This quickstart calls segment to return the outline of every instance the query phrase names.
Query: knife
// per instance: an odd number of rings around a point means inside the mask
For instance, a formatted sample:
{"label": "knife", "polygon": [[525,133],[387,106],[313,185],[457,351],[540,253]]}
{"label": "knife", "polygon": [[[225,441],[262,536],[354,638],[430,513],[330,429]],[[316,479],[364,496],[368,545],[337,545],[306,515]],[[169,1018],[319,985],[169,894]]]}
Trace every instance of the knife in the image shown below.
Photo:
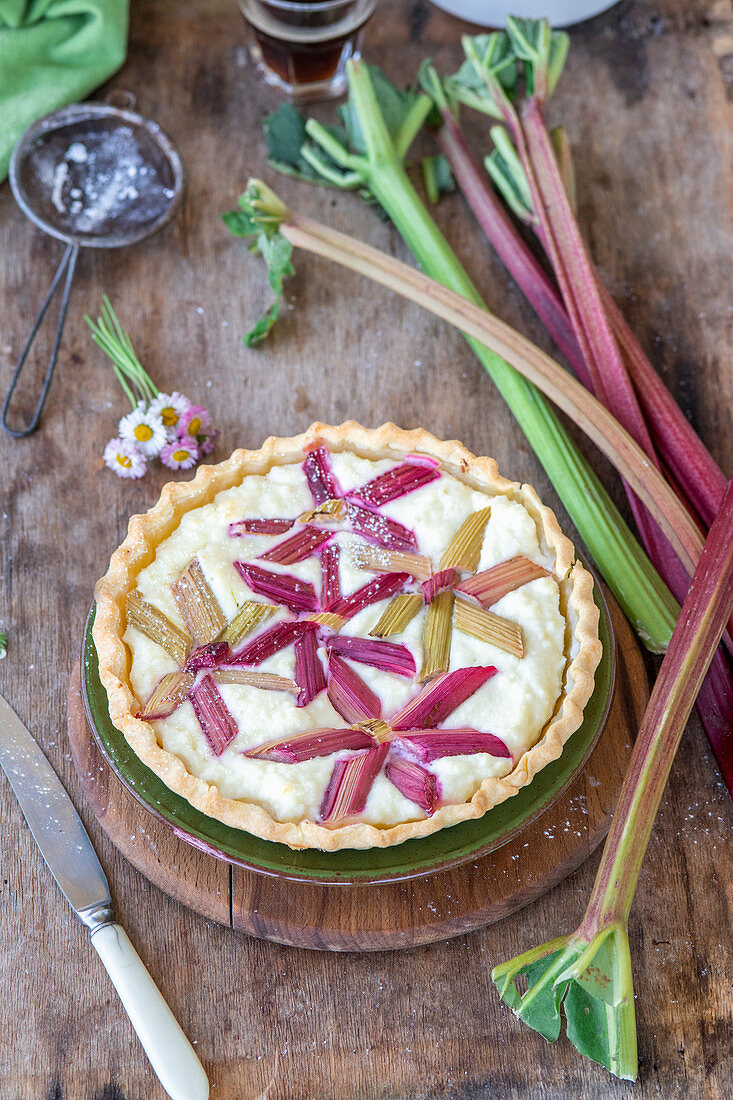
{"label": "knife", "polygon": [[122,927],[115,921],[108,882],[82,822],[68,794],[32,735],[5,699],[0,694],[0,763],[16,796],[32,834],[52,874],[77,916],[90,931],[92,943],[108,972],[155,1072],[172,1100],[208,1100],[209,1083],[201,1063]]}

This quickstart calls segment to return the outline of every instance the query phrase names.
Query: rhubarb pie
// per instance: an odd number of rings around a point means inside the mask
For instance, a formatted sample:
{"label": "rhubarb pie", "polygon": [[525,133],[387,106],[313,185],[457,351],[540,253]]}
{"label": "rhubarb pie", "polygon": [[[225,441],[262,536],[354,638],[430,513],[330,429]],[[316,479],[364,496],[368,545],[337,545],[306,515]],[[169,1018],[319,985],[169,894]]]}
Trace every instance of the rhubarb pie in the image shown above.
{"label": "rhubarb pie", "polygon": [[532,488],[502,478],[493,459],[475,457],[457,442],[442,442],[422,430],[405,432],[390,424],[371,431],[351,422],[335,428],[317,423],[296,439],[270,438],[259,451],[238,451],[220,465],[200,468],[194,481],[167,485],[154,508],[130,520],[129,532],[97,587],[94,636],[112,720],[141,760],[196,809],[231,826],[297,848],[365,848],[395,844],[481,815],[531,782],[538,770],[557,758],[581,722],[601,653],[592,578]]}

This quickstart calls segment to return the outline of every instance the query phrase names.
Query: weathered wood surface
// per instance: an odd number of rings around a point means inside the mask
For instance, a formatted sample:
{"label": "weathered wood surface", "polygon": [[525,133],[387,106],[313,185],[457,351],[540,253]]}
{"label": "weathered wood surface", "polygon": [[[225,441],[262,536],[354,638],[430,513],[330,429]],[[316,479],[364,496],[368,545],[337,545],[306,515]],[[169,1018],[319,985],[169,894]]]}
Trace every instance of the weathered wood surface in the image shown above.
{"label": "weathered wood surface", "polygon": [[[189,200],[176,226],[128,252],[82,255],[60,365],[41,433],[22,443],[0,438],[2,510],[0,627],[10,630],[10,654],[0,665],[0,689],[34,730],[77,802],[109,875],[121,919],[205,1062],[219,1100],[401,1100],[628,1097],[630,1088],[579,1058],[565,1040],[549,1047],[499,1004],[488,975],[494,963],[576,924],[590,890],[598,856],[533,906],[485,931],[407,952],[346,956],[313,954],[238,936],[171,901],[119,857],[82,799],[66,742],[65,695],[93,585],[133,512],[152,504],[166,476],[160,472],[137,484],[118,481],[101,467],[101,451],[123,409],[122,395],[81,321],[108,291],[155,379],[203,398],[223,428],[220,451],[259,444],[267,433],[301,431],[313,418],[420,423],[497,458],[504,472],[529,480],[551,504],[555,495],[495,392],[457,335],[411,306],[315,259],[301,257],[289,291],[293,306],[266,351],[246,351],[238,339],[268,297],[259,265],[223,232],[218,219],[251,173],[265,172],[258,121],[277,100],[259,85],[247,61],[240,17],[232,0],[139,0],[133,7],[129,61],[110,86],[128,87],[177,139],[189,172]],[[729,0],[632,0],[578,29],[555,108],[575,145],[582,222],[598,263],[645,346],[726,471],[733,466],[731,334],[733,20]],[[631,921],[641,1059],[640,1097],[725,1097],[731,1095],[731,808],[695,720],[682,745],[646,859]],[[51,881],[5,782],[0,783],[2,845],[0,1099],[135,1100],[163,1097],[100,964]],[[0,187],[1,377],[3,388],[60,255],[60,246],[23,219],[6,186]],[[457,65],[459,24],[420,0],[384,0],[367,33],[367,54],[399,81],[412,75],[425,54],[447,71]],[[496,312],[541,340],[538,327],[486,249],[458,196],[437,213]],[[278,182],[304,208],[404,257],[397,235],[355,199]],[[599,461],[607,485],[619,484]]]}
{"label": "weathered wood surface", "polygon": [[582,771],[555,803],[498,851],[433,876],[375,886],[348,888],[282,881],[234,866],[230,867],[178,839],[167,826],[155,820],[126,789],[107,764],[86,719],[79,666],[72,673],[68,706],[68,737],[74,763],[85,795],[104,831],[118,849],[140,871],[166,893],[204,915],[243,932],[297,947],[337,951],[405,949],[466,933],[507,917],[543,895],[579,867],[606,836],[632,747],[628,731],[638,726],[649,695],[641,652],[616,602],[609,601],[619,648],[615,695],[604,733]]}

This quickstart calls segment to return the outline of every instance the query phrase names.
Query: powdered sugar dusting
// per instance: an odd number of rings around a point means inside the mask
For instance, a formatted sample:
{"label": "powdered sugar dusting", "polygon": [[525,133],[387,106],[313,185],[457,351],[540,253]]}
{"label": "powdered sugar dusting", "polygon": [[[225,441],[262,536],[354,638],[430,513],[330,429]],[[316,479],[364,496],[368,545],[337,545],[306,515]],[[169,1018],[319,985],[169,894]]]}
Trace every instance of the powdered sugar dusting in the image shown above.
{"label": "powdered sugar dusting", "polygon": [[29,168],[55,210],[52,216],[55,226],[71,234],[94,236],[132,234],[154,222],[166,212],[174,196],[173,181],[167,158],[147,131],[130,124],[91,120],[88,124],[64,128],[39,137],[28,156]]}

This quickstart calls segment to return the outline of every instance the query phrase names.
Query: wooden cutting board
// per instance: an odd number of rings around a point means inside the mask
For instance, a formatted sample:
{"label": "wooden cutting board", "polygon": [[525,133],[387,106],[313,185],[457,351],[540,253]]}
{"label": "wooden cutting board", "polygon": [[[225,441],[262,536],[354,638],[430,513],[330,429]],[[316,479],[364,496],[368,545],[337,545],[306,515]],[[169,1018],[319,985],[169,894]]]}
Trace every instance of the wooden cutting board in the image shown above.
{"label": "wooden cutting board", "polygon": [[376,886],[326,886],[282,880],[223,863],[178,838],[173,831],[149,814],[131,795],[106,762],[87,723],[81,695],[80,670],[77,666],[70,681],[68,731],[74,763],[89,804],[112,843],[138,870],[170,896],[207,917],[236,930],[284,944],[321,950],[359,951],[407,948],[460,935],[499,920],[528,904],[573,872],[605,838],[629,757],[633,738],[648,698],[648,682],[640,650],[618,606],[606,592],[617,641],[617,673],[615,693],[605,730],[584,768],[561,797],[516,837],[491,854],[431,876]]}

